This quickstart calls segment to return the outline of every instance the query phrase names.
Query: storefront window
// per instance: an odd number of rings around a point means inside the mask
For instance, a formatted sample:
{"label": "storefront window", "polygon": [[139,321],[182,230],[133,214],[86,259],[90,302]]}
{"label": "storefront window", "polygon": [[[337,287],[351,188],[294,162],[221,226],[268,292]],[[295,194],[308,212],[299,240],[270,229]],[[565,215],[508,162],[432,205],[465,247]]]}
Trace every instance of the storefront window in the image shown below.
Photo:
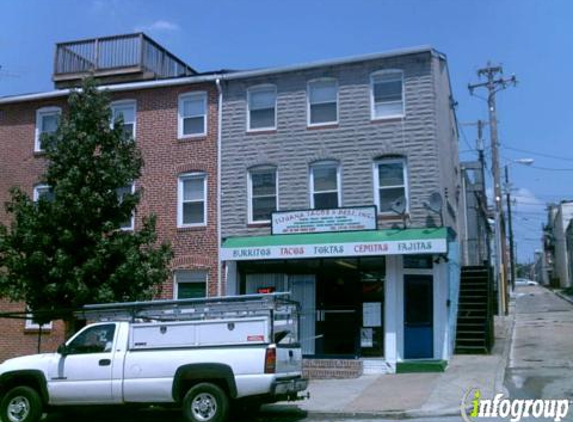
{"label": "storefront window", "polygon": [[304,355],[331,357],[348,357],[353,356],[384,357],[384,293],[386,273],[386,261],[384,256],[378,257],[251,261],[239,262],[238,269],[241,276],[241,294],[257,293],[258,289],[272,288],[276,291],[290,291],[293,299],[301,304],[300,335]]}

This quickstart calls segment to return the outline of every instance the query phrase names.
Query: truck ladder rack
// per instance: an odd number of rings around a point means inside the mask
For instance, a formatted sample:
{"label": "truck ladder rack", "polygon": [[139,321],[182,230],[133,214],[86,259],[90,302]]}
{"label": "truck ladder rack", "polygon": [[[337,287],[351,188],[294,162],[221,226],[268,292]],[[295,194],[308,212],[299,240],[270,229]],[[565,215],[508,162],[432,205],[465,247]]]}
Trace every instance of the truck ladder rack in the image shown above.
{"label": "truck ladder rack", "polygon": [[283,293],[259,294],[193,299],[159,300],[118,303],[85,305],[82,309],[75,312],[76,317],[88,320],[125,320],[133,322],[201,320],[219,318],[227,318],[248,317],[272,314],[275,320],[280,319],[283,315],[288,318],[298,313],[298,303],[288,300],[290,292]]}

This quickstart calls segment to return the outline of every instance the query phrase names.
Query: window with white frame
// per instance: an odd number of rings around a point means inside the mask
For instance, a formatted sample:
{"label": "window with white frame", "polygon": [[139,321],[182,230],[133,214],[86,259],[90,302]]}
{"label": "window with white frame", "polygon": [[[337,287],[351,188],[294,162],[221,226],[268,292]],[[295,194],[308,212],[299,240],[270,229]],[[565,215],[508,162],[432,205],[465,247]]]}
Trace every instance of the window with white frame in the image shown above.
{"label": "window with white frame", "polygon": [[308,82],[308,125],[311,126],[315,125],[334,124],[338,122],[338,87],[336,79],[321,79]]}
{"label": "window with white frame", "polygon": [[40,328],[47,331],[52,329],[52,321],[50,321],[41,325],[37,323],[33,320],[33,316],[32,314],[28,314],[27,313],[25,323],[25,327],[24,325],[25,330],[40,330]]}
{"label": "window with white frame", "polygon": [[379,119],[397,117],[401,117],[405,114],[404,107],[403,72],[400,70],[385,70],[376,72],[371,75],[371,119]]}
{"label": "window with white frame", "polygon": [[247,101],[248,105],[247,120],[247,126],[249,131],[266,130],[271,130],[276,129],[276,86],[272,85],[263,85],[249,88],[247,92]]}
{"label": "window with white frame", "polygon": [[205,136],[207,132],[207,92],[194,92],[181,95],[179,98],[178,111],[178,137],[183,138],[190,137]]}
{"label": "window with white frame", "polygon": [[205,173],[190,173],[179,176],[178,183],[178,227],[184,227],[205,226],[207,223],[207,177]]}
{"label": "window with white frame", "polygon": [[310,198],[311,208],[316,209],[338,208],[340,205],[340,168],[337,162],[333,161],[325,161],[312,164],[310,168]]}
{"label": "window with white frame", "polygon": [[271,220],[271,213],[278,210],[277,179],[277,171],[276,167],[258,167],[260,168],[251,169],[248,174],[248,190],[249,212],[249,223],[268,222]]}
{"label": "window with white frame", "polygon": [[123,119],[123,125],[124,133],[134,139],[136,135],[136,102],[133,100],[121,100],[123,101],[118,101],[111,104],[112,120],[113,125],[121,116]]}
{"label": "window with white frame", "polygon": [[174,299],[205,298],[207,295],[207,289],[208,271],[204,270],[176,270],[174,274]]}
{"label": "window with white frame", "polygon": [[393,205],[399,201],[405,201],[407,211],[408,202],[408,195],[407,168],[405,159],[401,158],[389,158],[375,161],[374,166],[374,174],[375,202],[378,208],[378,213],[395,213],[392,209]]}
{"label": "window with white frame", "polygon": [[43,151],[42,141],[42,137],[46,135],[52,134],[57,130],[61,114],[61,108],[57,107],[44,107],[46,108],[41,108],[36,111],[35,145],[33,149],[37,152]]}
{"label": "window with white frame", "polygon": [[[119,188],[116,191],[119,203],[121,203],[126,195],[133,194],[135,191],[135,185],[136,184],[132,183]],[[125,230],[134,230],[134,216],[132,212],[131,218],[125,221],[120,224],[120,229]]]}
{"label": "window with white frame", "polygon": [[52,188],[48,185],[44,184],[42,184],[34,186],[33,195],[33,201],[36,202],[41,198],[49,201],[53,201],[54,199],[54,193]]}

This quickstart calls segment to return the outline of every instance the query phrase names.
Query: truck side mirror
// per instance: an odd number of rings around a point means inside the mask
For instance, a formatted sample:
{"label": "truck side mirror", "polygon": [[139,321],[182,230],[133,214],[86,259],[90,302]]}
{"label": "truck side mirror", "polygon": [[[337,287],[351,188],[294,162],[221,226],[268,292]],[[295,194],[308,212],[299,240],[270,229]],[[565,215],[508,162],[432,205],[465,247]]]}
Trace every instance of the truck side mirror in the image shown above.
{"label": "truck side mirror", "polygon": [[57,352],[58,353],[62,355],[62,356],[66,356],[69,352],[69,351],[66,345],[64,344],[62,344],[58,347]]}

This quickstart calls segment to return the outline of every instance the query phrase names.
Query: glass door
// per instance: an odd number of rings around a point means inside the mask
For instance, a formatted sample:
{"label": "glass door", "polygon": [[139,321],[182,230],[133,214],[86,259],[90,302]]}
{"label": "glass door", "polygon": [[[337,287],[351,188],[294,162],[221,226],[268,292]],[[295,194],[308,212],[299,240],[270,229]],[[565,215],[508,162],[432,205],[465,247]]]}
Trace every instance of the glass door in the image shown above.
{"label": "glass door", "polygon": [[316,284],[314,275],[290,275],[289,278],[291,294],[291,299],[300,303],[299,328],[299,336],[303,355],[315,355],[316,325]]}
{"label": "glass door", "polygon": [[357,298],[358,284],[358,275],[357,266],[353,260],[325,260],[318,276],[319,296],[317,315],[317,330],[320,337],[317,342],[317,354],[342,356],[351,355],[356,356],[358,352],[359,319]]}

